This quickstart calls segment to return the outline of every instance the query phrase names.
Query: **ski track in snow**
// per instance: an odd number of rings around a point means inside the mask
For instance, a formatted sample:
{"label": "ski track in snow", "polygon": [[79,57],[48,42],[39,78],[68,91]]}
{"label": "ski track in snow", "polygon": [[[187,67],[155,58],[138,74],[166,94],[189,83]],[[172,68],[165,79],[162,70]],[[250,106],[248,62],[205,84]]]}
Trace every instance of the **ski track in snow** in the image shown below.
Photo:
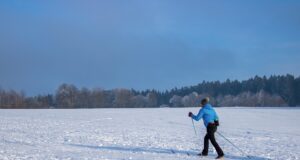
{"label": "ski track in snow", "polygon": [[[184,159],[193,160],[200,159],[207,160],[214,159],[217,155],[211,144],[208,157],[199,158],[195,155],[200,152],[202,148],[205,131],[202,121],[195,123],[198,135],[196,136],[192,127],[191,119],[187,117],[188,110],[197,113],[200,108],[157,108],[155,109],[74,109],[66,110],[62,109],[58,110],[49,109],[41,110],[0,110],[0,160],[7,160],[31,159],[36,160],[46,159],[55,160],[90,160],[97,159],[120,160],[124,159],[143,160],[180,160]],[[300,108],[227,108],[216,108],[220,118],[220,126],[217,130],[250,156],[252,160],[267,160],[271,159],[290,160],[297,160],[300,156],[300,126],[297,124],[300,120]],[[243,155],[235,148],[220,136],[216,134],[216,138],[220,145],[224,151],[226,160],[240,160],[247,159],[246,155]]]}

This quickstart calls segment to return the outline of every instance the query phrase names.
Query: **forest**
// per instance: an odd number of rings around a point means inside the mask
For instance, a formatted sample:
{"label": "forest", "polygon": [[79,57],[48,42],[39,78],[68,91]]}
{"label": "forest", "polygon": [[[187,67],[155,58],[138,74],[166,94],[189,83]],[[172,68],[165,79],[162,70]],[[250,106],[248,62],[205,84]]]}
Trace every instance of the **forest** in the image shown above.
{"label": "forest", "polygon": [[135,108],[158,107],[188,107],[199,106],[200,100],[205,97],[210,97],[211,102],[215,107],[232,106],[262,106],[273,107],[300,106],[300,77],[295,77],[292,75],[289,74],[285,75],[273,75],[269,77],[264,76],[262,77],[256,76],[247,80],[240,81],[236,80],[227,80],[223,82],[217,81],[204,81],[196,85],[188,86],[180,88],[176,87],[170,90],[161,91],[153,89],[144,90],[142,91],[131,89],[118,88],[120,89],[105,90],[100,88],[78,88],[72,84],[63,84],[58,87],[55,93],[51,94],[31,96],[26,96],[25,92],[21,91],[0,89],[0,108],[12,109],[23,108],[109,108]]}

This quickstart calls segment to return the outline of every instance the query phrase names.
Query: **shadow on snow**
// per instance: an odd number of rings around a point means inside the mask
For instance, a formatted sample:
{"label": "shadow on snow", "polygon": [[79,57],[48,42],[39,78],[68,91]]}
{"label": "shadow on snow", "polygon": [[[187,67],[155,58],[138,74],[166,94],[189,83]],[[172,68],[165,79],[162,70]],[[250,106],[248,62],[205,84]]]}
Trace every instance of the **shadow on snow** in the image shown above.
{"label": "shadow on snow", "polygon": [[[69,144],[69,143],[65,145],[70,145],[70,146],[86,148],[92,149],[105,150],[110,150],[119,151],[136,153],[139,152],[149,153],[164,154],[180,154],[184,155],[197,156],[198,152],[192,151],[181,150],[173,149],[156,148],[152,147],[151,148],[141,147],[120,146],[98,146],[79,144]],[[271,160],[268,158],[259,157],[253,156],[249,156],[249,158],[241,156],[227,155],[225,155],[225,157],[230,159],[237,160],[245,160],[249,159],[254,160]]]}

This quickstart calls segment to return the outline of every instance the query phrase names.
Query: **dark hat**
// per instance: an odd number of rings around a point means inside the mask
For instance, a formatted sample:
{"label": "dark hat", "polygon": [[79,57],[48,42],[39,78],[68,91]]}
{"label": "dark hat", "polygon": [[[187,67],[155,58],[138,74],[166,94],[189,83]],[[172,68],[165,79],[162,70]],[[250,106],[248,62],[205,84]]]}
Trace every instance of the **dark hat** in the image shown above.
{"label": "dark hat", "polygon": [[201,105],[204,105],[208,103],[209,101],[209,97],[207,97],[201,100]]}

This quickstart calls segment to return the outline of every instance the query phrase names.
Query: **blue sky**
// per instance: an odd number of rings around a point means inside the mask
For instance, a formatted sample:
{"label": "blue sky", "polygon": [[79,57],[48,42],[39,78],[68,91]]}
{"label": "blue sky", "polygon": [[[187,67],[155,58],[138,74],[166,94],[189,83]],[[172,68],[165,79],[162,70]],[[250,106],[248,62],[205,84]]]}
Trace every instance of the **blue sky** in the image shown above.
{"label": "blue sky", "polygon": [[53,93],[61,83],[72,83],[79,87],[98,87],[106,89],[119,88],[150,89],[154,88],[162,90],[177,87],[193,85],[203,81],[234,79],[243,80],[257,75],[286,74],[300,75],[300,1],[262,0],[240,1],[158,0],[141,1],[137,0],[83,0],[0,0],[0,86],[5,89],[23,90],[29,95]]}

